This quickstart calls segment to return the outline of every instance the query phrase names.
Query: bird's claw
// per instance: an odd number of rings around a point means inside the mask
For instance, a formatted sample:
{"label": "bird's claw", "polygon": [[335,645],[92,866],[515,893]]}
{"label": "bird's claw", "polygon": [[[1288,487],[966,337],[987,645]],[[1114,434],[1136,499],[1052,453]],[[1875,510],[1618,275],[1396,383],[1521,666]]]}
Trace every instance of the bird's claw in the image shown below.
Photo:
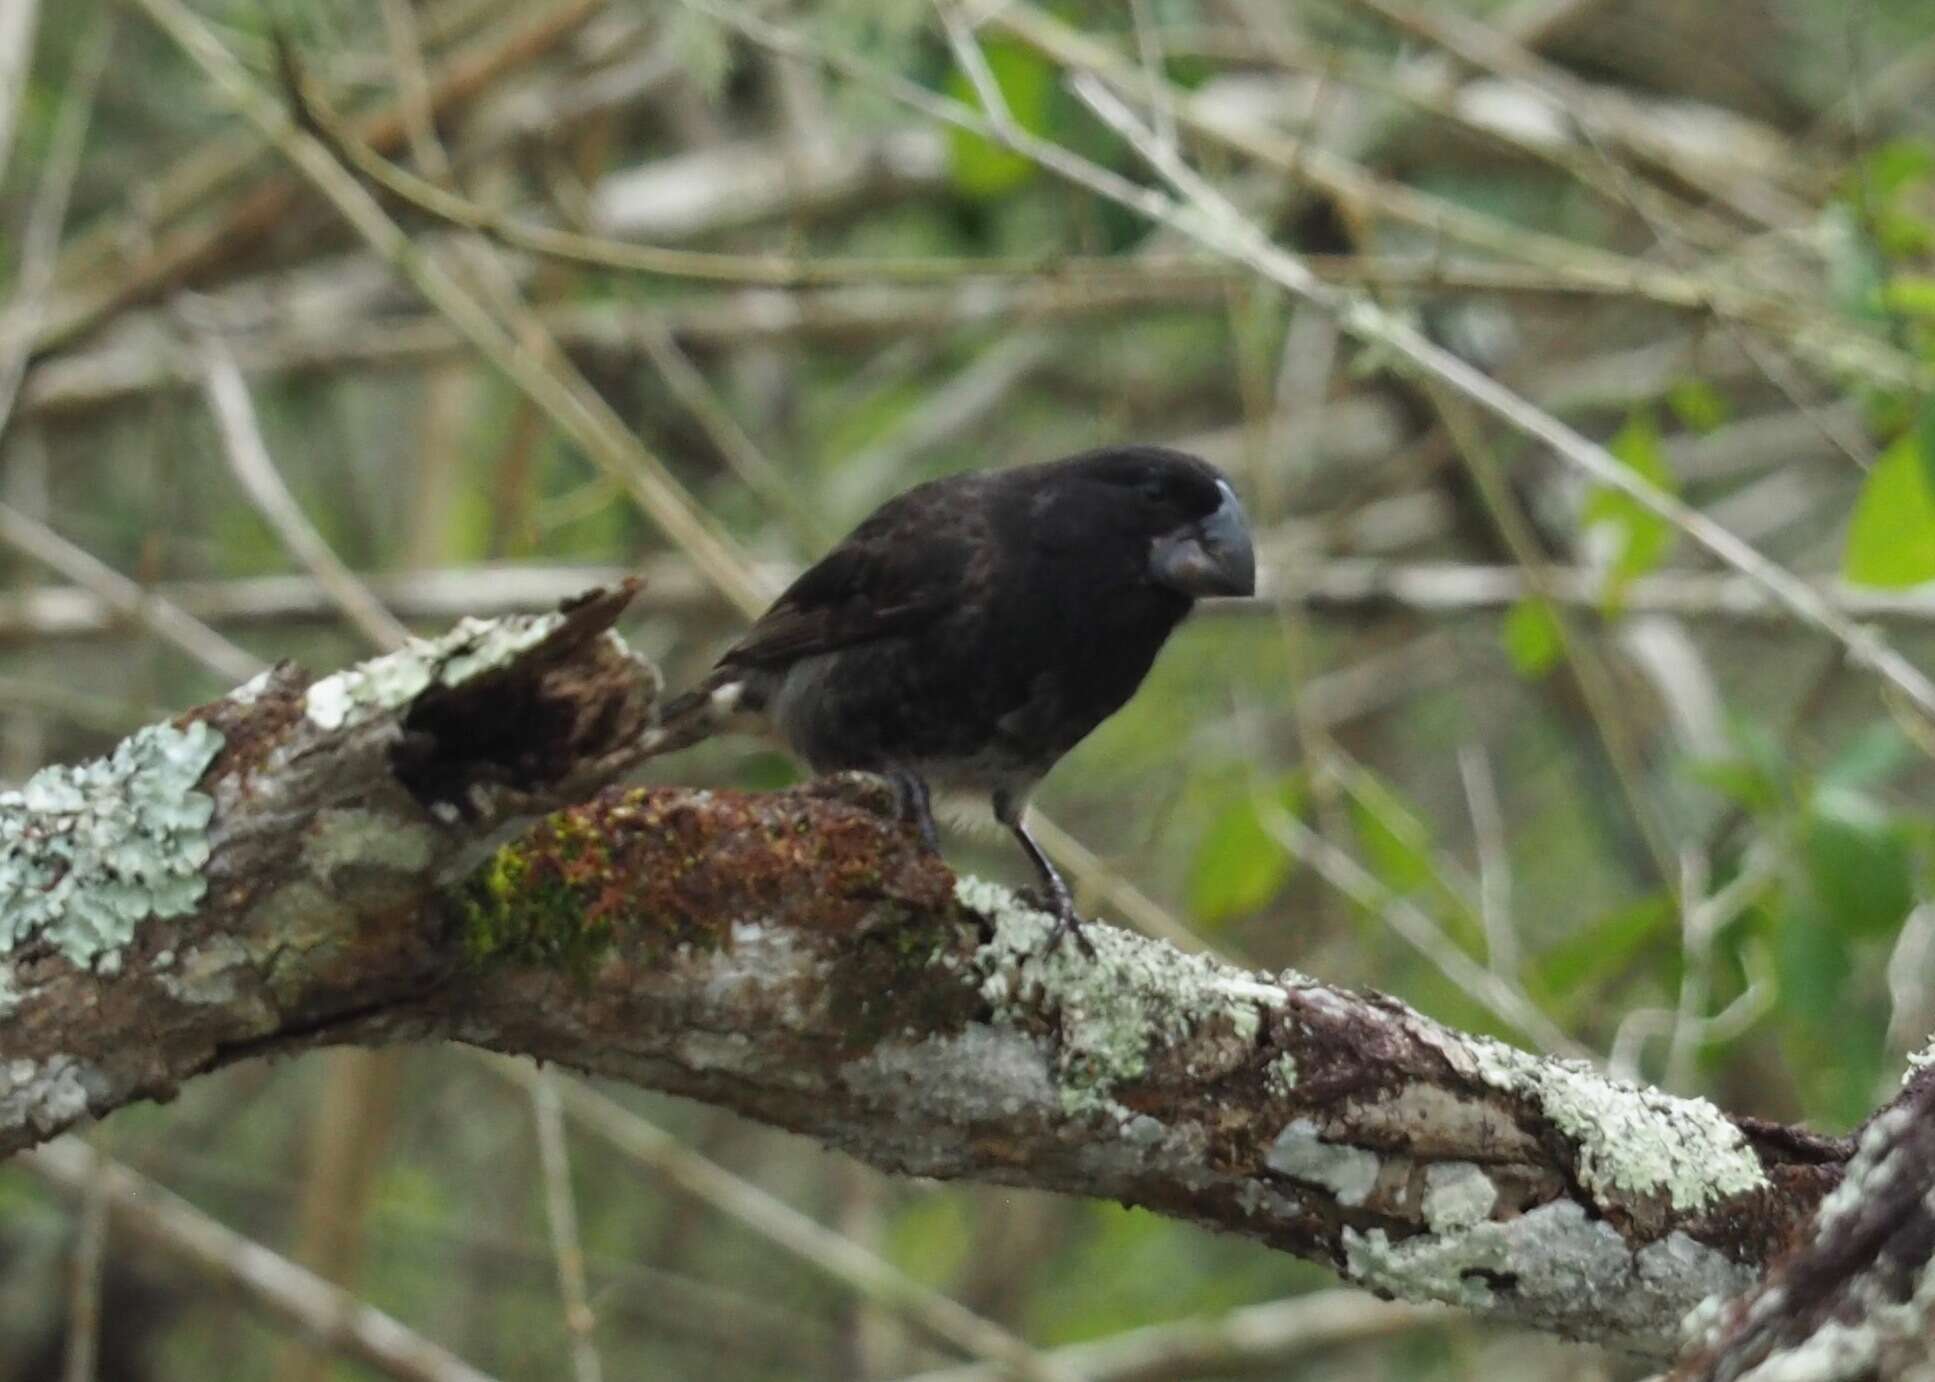
{"label": "bird's claw", "polygon": [[1063,889],[1040,890],[1029,888],[1020,890],[1019,897],[1034,910],[1054,917],[1054,922],[1044,948],[1044,954],[1053,954],[1060,946],[1065,937],[1072,937],[1085,956],[1091,960],[1096,958],[1097,952],[1084,927],[1085,921],[1076,910],[1071,896]]}
{"label": "bird's claw", "polygon": [[932,854],[940,854],[940,844],[932,810],[930,793],[925,781],[917,774],[904,769],[890,770],[885,776],[895,791],[900,819],[915,826],[922,844],[926,851]]}
{"label": "bird's claw", "polygon": [[1057,916],[1056,922],[1050,933],[1046,947],[1047,953],[1054,953],[1064,936],[1070,936],[1088,959],[1093,960],[1097,958],[1095,946],[1085,931],[1083,921],[1071,906]]}

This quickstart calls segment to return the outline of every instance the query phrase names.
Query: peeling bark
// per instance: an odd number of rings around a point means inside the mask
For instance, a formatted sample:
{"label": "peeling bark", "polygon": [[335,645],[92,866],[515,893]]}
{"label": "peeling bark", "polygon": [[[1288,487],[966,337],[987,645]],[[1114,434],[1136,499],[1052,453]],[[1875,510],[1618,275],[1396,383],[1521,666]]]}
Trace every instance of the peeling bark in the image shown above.
{"label": "peeling bark", "polygon": [[[61,943],[62,917],[15,928],[0,955],[0,1153],[245,1057],[328,1044],[450,1039],[539,1058],[704,1100],[810,1135],[891,1171],[1022,1185],[1117,1199],[1324,1261],[1361,1286],[1668,1358],[1690,1309],[1746,1290],[1839,1178],[1846,1148],[1450,1030],[1381,995],[1351,993],[1293,973],[1248,973],[1098,924],[1095,956],[1046,948],[1049,920],[996,887],[955,877],[899,823],[884,785],[853,776],[768,795],[603,786],[631,763],[656,701],[656,677],[608,631],[630,591],[593,596],[551,617],[482,622],[311,685],[286,668],[174,723],[176,736],[220,736],[205,772],[143,808],[195,836],[191,889],[172,873],[118,942],[78,954]],[[50,817],[28,795],[0,806],[1,842],[29,859]]]}
{"label": "peeling bark", "polygon": [[1757,1289],[1713,1312],[1699,1350],[1674,1375],[1676,1382],[1862,1382],[1866,1379],[1935,1380],[1935,1139],[1935,1044],[1919,1056],[1901,1095],[1866,1124],[1842,1181]]}

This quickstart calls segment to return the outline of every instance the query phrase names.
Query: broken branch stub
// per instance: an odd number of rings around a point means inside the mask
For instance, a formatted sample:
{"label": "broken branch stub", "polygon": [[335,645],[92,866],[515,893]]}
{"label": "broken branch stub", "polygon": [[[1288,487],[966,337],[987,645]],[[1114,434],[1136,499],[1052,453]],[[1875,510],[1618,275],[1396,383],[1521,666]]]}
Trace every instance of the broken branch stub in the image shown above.
{"label": "broken branch stub", "polygon": [[13,1151],[138,1097],[168,1097],[178,1082],[263,1040],[302,1030],[323,1033],[346,1012],[366,1012],[443,978],[438,938],[425,933],[428,900],[519,823],[604,782],[628,764],[657,699],[657,675],[609,631],[636,587],[591,593],[550,615],[464,622],[447,634],[314,682],[285,665],[172,722],[145,727],[98,761],[44,770],[0,803],[0,1154]]}

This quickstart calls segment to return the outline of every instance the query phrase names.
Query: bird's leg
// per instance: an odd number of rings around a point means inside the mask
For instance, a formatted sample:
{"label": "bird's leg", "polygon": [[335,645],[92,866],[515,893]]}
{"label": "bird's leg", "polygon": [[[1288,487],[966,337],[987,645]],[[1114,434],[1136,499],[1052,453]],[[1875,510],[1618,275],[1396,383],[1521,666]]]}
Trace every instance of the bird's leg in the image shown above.
{"label": "bird's leg", "polygon": [[933,816],[929,789],[924,779],[909,769],[897,767],[888,771],[885,775],[894,788],[898,799],[901,819],[915,825],[923,845],[929,852],[938,854],[940,849],[936,825]]}
{"label": "bird's leg", "polygon": [[1076,912],[1070,891],[1057,869],[1026,828],[1024,821],[1025,806],[1009,791],[997,790],[994,795],[993,806],[996,819],[1013,833],[1037,871],[1056,921],[1046,948],[1051,952],[1058,946],[1064,935],[1072,935],[1089,958],[1095,958],[1095,948],[1082,929],[1082,920]]}

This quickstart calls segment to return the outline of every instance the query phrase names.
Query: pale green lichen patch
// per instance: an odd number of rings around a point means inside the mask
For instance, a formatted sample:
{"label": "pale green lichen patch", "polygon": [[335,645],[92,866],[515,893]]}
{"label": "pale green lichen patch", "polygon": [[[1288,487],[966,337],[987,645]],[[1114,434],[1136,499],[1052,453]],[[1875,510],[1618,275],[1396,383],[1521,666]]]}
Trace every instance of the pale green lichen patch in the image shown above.
{"label": "pale green lichen patch", "polygon": [[1574,1200],[1557,1200],[1506,1220],[1477,1222],[1463,1229],[1393,1240],[1382,1228],[1363,1233],[1346,1225],[1341,1236],[1346,1273],[1361,1284],[1409,1300],[1434,1300],[1493,1312],[1546,1328],[1579,1327],[1581,1302],[1589,1302],[1604,1315],[1599,1325],[1626,1344],[1655,1353],[1669,1353],[1678,1346],[1684,1302],[1711,1293],[1732,1295],[1752,1280],[1753,1272],[1679,1232],[1634,1250],[1606,1220],[1592,1217]]}
{"label": "pale green lichen patch", "polygon": [[1579,1178],[1603,1207],[1613,1198],[1664,1193],[1676,1211],[1696,1212],[1727,1198],[1761,1189],[1767,1184],[1764,1170],[1737,1127],[1706,1099],[1677,1097],[1610,1079],[1582,1062],[1540,1058],[1489,1039],[1471,1043],[1479,1076],[1495,1088],[1530,1098],[1575,1147]]}
{"label": "pale green lichen patch", "polygon": [[429,867],[436,839],[427,827],[391,816],[354,808],[319,811],[303,847],[304,864],[325,877],[346,865],[415,874]]}
{"label": "pale green lichen patch", "polygon": [[1323,1141],[1317,1124],[1309,1118],[1292,1119],[1279,1133],[1265,1155],[1265,1164],[1280,1174],[1326,1188],[1342,1206],[1353,1207],[1362,1205],[1377,1183],[1381,1163],[1377,1155],[1361,1148]]}
{"label": "pale green lichen patch", "polygon": [[238,996],[237,979],[252,957],[246,947],[233,936],[217,935],[177,956],[179,963],[164,968],[157,959],[153,976],[161,988],[179,1002],[202,1005],[234,1003]]}
{"label": "pale green lichen patch", "polygon": [[1488,1219],[1499,1197],[1496,1185],[1482,1168],[1471,1162],[1457,1161],[1432,1164],[1426,1168],[1422,1209],[1426,1222],[1434,1233],[1446,1234],[1469,1228]]}
{"label": "pale green lichen patch", "polygon": [[246,682],[230,691],[226,699],[232,705],[247,707],[255,705],[275,680],[277,669],[270,667],[262,670]]}
{"label": "pale green lichen patch", "polygon": [[1156,1057],[1180,1051],[1189,1077],[1206,1082],[1233,1072],[1251,1058],[1265,1013],[1288,1002],[1287,992],[1272,982],[1107,926],[1091,925],[1085,933],[1095,947],[1093,959],[1071,940],[1048,949],[1054,918],[1025,905],[1008,890],[978,879],[962,878],[956,884],[957,901],[992,922],[994,934],[973,956],[982,994],[999,1022],[1045,1016],[1056,1026],[1055,1068],[1062,1107],[1072,1115],[1109,1113],[1126,1122],[1128,1115],[1113,1092],[1148,1073]]}
{"label": "pale green lichen patch", "polygon": [[364,662],[316,682],[305,692],[305,712],[312,723],[327,731],[342,730],[405,707],[433,685],[456,687],[485,672],[498,668],[546,639],[560,626],[565,616],[555,613],[541,616],[492,619],[466,618],[436,639],[414,639],[399,651]]}
{"label": "pale green lichen patch", "polygon": [[182,727],[150,724],[121,742],[109,756],[78,765],[45,768],[16,791],[0,794],[0,955],[33,938],[45,939],[72,963],[113,969],[140,921],[189,913],[203,897],[213,798],[194,789],[223,744],[223,735],[205,722]]}
{"label": "pale green lichen patch", "polygon": [[1935,1064],[1935,1035],[1931,1037],[1920,1049],[1907,1054],[1907,1069],[1904,1073],[1904,1082],[1920,1070]]}
{"label": "pale green lichen patch", "polygon": [[348,943],[355,930],[355,913],[332,893],[308,878],[299,878],[276,890],[251,910],[242,942],[266,962],[270,993],[281,1003],[293,999],[310,979],[313,957]]}
{"label": "pale green lichen patch", "polygon": [[1342,1233],[1346,1275],[1366,1287],[1409,1300],[1431,1299],[1472,1309],[1490,1308],[1494,1300],[1486,1276],[1503,1270],[1510,1259],[1509,1245],[1502,1233],[1415,1237],[1394,1242],[1383,1228],[1363,1233],[1346,1225]]}
{"label": "pale green lichen patch", "polygon": [[42,1136],[49,1136],[87,1115],[93,1095],[105,1101],[107,1086],[97,1071],[66,1056],[57,1055],[42,1061],[23,1059],[0,1061],[0,1128],[29,1126]]}
{"label": "pale green lichen patch", "polygon": [[1265,1074],[1266,1084],[1270,1092],[1280,1097],[1287,1097],[1295,1091],[1299,1077],[1299,1068],[1294,1054],[1286,1052],[1270,1062]]}

